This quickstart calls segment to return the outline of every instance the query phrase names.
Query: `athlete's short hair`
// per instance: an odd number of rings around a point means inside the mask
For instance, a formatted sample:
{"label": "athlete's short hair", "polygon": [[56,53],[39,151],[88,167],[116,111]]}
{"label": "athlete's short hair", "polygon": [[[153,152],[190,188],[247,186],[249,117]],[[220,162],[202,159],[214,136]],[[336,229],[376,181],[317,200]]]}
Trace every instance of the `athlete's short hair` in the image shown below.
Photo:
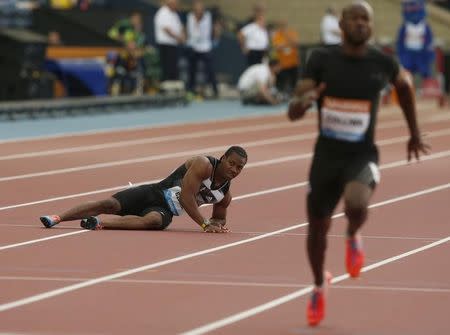
{"label": "athlete's short hair", "polygon": [[366,1],[364,0],[355,0],[350,4],[344,7],[342,11],[342,16],[340,17],[344,18],[348,15],[353,8],[358,7],[364,7],[367,11],[371,19],[373,16],[374,15],[372,6]]}
{"label": "athlete's short hair", "polygon": [[224,154],[225,157],[228,157],[231,153],[235,153],[243,158],[248,159],[247,153],[244,148],[243,148],[239,146],[230,146],[232,147],[228,148]]}

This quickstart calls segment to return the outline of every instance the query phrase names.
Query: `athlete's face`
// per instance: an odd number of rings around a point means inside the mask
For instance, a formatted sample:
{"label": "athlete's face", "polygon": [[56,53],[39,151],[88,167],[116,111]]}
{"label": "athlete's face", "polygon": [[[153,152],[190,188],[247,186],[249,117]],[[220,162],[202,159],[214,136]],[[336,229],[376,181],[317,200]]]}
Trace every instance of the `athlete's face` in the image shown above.
{"label": "athlete's face", "polygon": [[372,32],[372,28],[373,24],[372,19],[372,12],[371,8],[361,4],[357,4],[344,10],[340,24],[346,42],[350,44],[355,46],[359,46],[364,44],[370,39]]}
{"label": "athlete's face", "polygon": [[244,167],[246,163],[246,159],[234,152],[232,152],[227,156],[223,156],[221,160],[220,169],[222,176],[226,179],[230,180],[238,176]]}

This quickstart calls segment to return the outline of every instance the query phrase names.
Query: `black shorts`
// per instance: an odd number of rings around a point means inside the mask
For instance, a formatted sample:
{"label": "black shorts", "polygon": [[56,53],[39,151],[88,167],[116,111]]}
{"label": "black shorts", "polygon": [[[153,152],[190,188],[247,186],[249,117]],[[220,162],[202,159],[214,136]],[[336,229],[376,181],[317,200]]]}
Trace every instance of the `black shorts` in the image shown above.
{"label": "black shorts", "polygon": [[157,212],[161,214],[162,218],[162,225],[161,230],[165,229],[171,223],[173,215],[165,202],[163,194],[157,184],[148,184],[135,187],[131,187],[119,192],[118,192],[111,196],[120,202],[121,210],[117,215],[129,215],[144,216],[151,212]]}
{"label": "black shorts", "polygon": [[379,180],[378,159],[378,151],[374,149],[359,153],[345,154],[339,155],[335,153],[316,151],[310,170],[309,179],[309,190],[307,202],[309,213],[318,218],[322,218],[331,216],[344,190],[346,184],[352,181],[358,181],[374,189]]}

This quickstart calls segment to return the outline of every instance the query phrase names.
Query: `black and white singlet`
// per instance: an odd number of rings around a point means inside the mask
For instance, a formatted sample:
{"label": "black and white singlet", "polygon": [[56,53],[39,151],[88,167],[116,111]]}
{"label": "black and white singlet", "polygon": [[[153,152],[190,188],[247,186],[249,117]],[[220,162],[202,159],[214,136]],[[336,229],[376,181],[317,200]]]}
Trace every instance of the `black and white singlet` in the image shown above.
{"label": "black and white singlet", "polygon": [[[166,178],[158,183],[164,195],[165,200],[173,215],[179,216],[185,212],[180,203],[181,187],[183,178],[187,171],[185,164],[182,164]],[[230,186],[230,181],[227,181],[215,189],[212,187],[217,167],[220,161],[213,157],[207,156],[207,157],[214,168],[210,177],[202,181],[199,191],[196,194],[196,201],[199,206],[206,204],[212,204],[220,202],[228,191]]]}

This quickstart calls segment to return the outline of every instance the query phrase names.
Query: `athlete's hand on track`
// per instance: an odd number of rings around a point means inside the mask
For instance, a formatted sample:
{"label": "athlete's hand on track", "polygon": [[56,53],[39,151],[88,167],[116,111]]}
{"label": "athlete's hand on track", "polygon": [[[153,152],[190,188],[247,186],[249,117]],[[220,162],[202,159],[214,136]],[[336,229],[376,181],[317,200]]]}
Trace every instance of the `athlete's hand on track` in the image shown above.
{"label": "athlete's hand on track", "polygon": [[210,222],[217,225],[220,225],[222,229],[222,232],[231,232],[231,230],[230,229],[226,227],[226,219],[220,219],[212,218],[211,217]]}
{"label": "athlete's hand on track", "polygon": [[426,144],[428,143],[423,142],[422,138],[419,134],[418,136],[412,136],[409,140],[407,146],[407,158],[409,163],[413,157],[414,156],[419,161],[420,153],[424,154],[428,154],[431,149],[430,145]]}
{"label": "athlete's hand on track", "polygon": [[224,233],[229,232],[228,228],[225,227],[220,224],[216,224],[210,223],[209,225],[205,226],[204,231],[204,232],[209,233]]}

